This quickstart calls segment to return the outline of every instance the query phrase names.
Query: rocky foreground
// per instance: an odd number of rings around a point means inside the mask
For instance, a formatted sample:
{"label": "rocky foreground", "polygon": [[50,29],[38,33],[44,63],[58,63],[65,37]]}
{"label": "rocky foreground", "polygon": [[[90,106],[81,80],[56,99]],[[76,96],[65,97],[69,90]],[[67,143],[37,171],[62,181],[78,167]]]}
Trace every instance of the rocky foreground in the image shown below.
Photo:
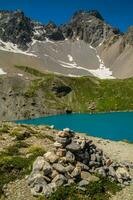
{"label": "rocky foreground", "polygon": [[39,194],[43,194],[45,197],[49,197],[52,193],[56,191],[59,186],[66,185],[77,184],[77,187],[81,189],[81,190],[85,190],[84,186],[88,185],[91,181],[96,181],[100,178],[98,178],[92,174],[98,174],[104,177],[109,177],[112,181],[116,181],[123,185],[129,185],[132,180],[128,172],[130,167],[133,167],[133,164],[127,163],[118,163],[114,162],[105,155],[101,149],[97,148],[95,144],[90,140],[82,136],[77,135],[69,129],[65,129],[57,133],[56,140],[54,144],[55,150],[54,148],[46,153],[45,153],[43,157],[38,157],[36,161],[35,161],[33,165],[33,169],[28,181],[31,188],[32,194],[37,197]]}
{"label": "rocky foreground", "polygon": [[[126,200],[133,200],[133,148],[132,144],[121,142],[116,142],[92,137],[81,134],[74,133],[68,129],[61,131],[54,130],[53,127],[40,126],[36,127],[29,125],[18,125],[10,123],[2,123],[0,127],[0,191],[1,199],[14,200],[40,200],[40,198],[53,200],[64,198],[66,200],[75,195],[77,200],[81,199],[92,200],[96,198],[95,194],[99,198],[104,199],[120,200],[126,196]],[[63,196],[59,196],[61,193],[66,194],[71,186],[75,188],[70,190],[71,192],[69,197]],[[111,191],[105,190],[111,183]],[[110,183],[102,181],[106,178]],[[120,191],[116,189],[119,186],[122,190]],[[92,190],[89,188],[92,188],[94,194],[92,196]],[[114,193],[111,192],[115,189]],[[65,189],[62,189],[62,185]]]}

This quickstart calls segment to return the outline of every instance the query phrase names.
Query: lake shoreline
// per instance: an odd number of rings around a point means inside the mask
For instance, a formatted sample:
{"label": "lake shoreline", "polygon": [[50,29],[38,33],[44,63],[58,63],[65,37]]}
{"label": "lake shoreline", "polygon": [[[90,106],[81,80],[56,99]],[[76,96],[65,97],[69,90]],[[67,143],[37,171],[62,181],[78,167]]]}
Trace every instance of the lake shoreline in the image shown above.
{"label": "lake shoreline", "polygon": [[125,140],[126,141],[133,142],[133,135],[131,134],[133,131],[133,112],[107,112],[105,113],[96,113],[91,114],[87,113],[80,113],[64,114],[52,115],[44,117],[36,118],[29,120],[17,120],[16,123],[21,124],[31,124],[36,126],[39,125],[46,125],[54,127],[59,130],[61,130],[67,127],[68,127],[76,132],[83,132],[89,135],[90,135],[106,139],[109,139],[115,141],[121,141]]}

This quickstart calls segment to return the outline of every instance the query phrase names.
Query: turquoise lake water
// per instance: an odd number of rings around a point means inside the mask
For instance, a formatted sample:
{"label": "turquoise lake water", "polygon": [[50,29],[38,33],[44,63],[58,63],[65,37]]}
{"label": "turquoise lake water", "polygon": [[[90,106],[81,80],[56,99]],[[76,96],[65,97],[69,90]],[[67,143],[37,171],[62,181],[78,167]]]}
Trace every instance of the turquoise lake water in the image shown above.
{"label": "turquoise lake water", "polygon": [[17,121],[17,123],[31,124],[36,125],[54,125],[56,129],[61,129],[68,127],[74,131],[86,133],[93,136],[101,137],[106,139],[117,140],[125,140],[132,141],[133,143],[133,112],[114,112],[112,113],[92,114],[69,114],[71,115],[65,114],[57,115],[33,119],[31,120],[25,120]]}

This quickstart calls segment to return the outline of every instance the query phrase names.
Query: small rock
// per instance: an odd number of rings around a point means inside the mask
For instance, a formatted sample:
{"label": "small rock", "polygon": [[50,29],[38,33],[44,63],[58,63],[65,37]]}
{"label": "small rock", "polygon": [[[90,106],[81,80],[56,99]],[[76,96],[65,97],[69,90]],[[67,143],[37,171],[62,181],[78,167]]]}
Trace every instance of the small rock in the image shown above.
{"label": "small rock", "polygon": [[74,136],[74,133],[68,129],[69,130],[65,129],[62,131],[60,131],[56,134],[60,137],[65,138],[67,138],[65,137],[70,138]]}
{"label": "small rock", "polygon": [[50,164],[46,161],[45,162],[43,168],[43,172],[45,176],[50,176],[48,175],[52,174],[52,168]]}
{"label": "small rock", "polygon": [[60,157],[64,157],[66,154],[66,149],[63,149],[61,148],[57,150],[56,155]]}
{"label": "small rock", "polygon": [[47,185],[44,187],[43,188],[43,193],[46,198],[47,198],[51,195],[53,191],[51,187]]}
{"label": "small rock", "polygon": [[68,185],[70,185],[74,184],[74,180],[72,179],[68,179]]}
{"label": "small rock", "polygon": [[129,174],[127,170],[125,168],[119,167],[116,171],[116,176],[118,180],[121,179],[122,179],[126,180],[131,179]]}
{"label": "small rock", "polygon": [[78,187],[75,188],[79,190],[80,190],[84,192],[86,191],[86,188],[78,186]]}
{"label": "small rock", "polygon": [[93,175],[88,172],[84,171],[82,171],[81,174],[81,179],[85,180],[89,182],[94,182],[99,180],[99,178]]}
{"label": "small rock", "polygon": [[129,186],[130,184],[130,182],[126,181],[125,181],[122,183],[126,186]]}
{"label": "small rock", "polygon": [[56,141],[59,143],[60,143],[64,146],[65,146],[70,143],[71,139],[70,141],[70,138],[64,137],[56,137]]}
{"label": "small rock", "polygon": [[51,129],[55,129],[53,128],[56,126],[52,125],[50,127]]}
{"label": "small rock", "polygon": [[67,172],[71,173],[74,169],[75,167],[73,165],[69,164],[69,165],[65,167],[66,172]]}
{"label": "small rock", "polygon": [[92,161],[96,161],[96,154],[91,154],[90,159]]}
{"label": "small rock", "polygon": [[45,162],[43,157],[39,156],[35,161],[33,164],[33,171],[41,171],[43,168]]}
{"label": "small rock", "polygon": [[53,152],[48,152],[44,154],[44,158],[51,163],[54,163],[58,161],[59,157]]}
{"label": "small rock", "polygon": [[84,149],[86,145],[86,141],[85,140],[81,142],[80,146],[82,150]]}
{"label": "small rock", "polygon": [[99,163],[95,161],[90,161],[89,163],[89,167],[98,167],[99,165]]}
{"label": "small rock", "polygon": [[107,175],[105,169],[102,167],[98,169],[98,172],[101,176],[106,177]]}
{"label": "small rock", "polygon": [[52,189],[53,193],[54,192],[56,191],[57,187],[56,183],[54,182],[51,183],[47,185]]}
{"label": "small rock", "polygon": [[51,182],[51,178],[50,178],[47,176],[43,176],[44,180],[45,179],[47,183]]}
{"label": "small rock", "polygon": [[77,167],[72,171],[71,176],[71,177],[76,178],[79,176],[80,176],[81,172],[81,169]]}
{"label": "small rock", "polygon": [[113,167],[111,166],[109,166],[109,175],[113,177],[115,177],[116,172],[115,171]]}
{"label": "small rock", "polygon": [[53,170],[51,176],[52,180],[53,179],[59,174],[56,170]]}
{"label": "small rock", "polygon": [[56,170],[60,173],[65,173],[66,171],[65,167],[61,164],[58,163],[54,163],[56,164],[53,164],[53,168]]}
{"label": "small rock", "polygon": [[81,148],[80,145],[74,142],[70,143],[70,144],[66,146],[66,149],[69,151],[76,152],[80,151]]}
{"label": "small rock", "polygon": [[69,133],[70,132],[71,134],[71,132],[70,128],[64,128],[63,130],[64,132],[68,132]]}
{"label": "small rock", "polygon": [[78,167],[80,167],[82,171],[89,171],[89,167],[86,165],[80,162],[77,162],[76,167],[80,168]]}
{"label": "small rock", "polygon": [[61,174],[57,175],[52,181],[54,183],[56,183],[57,187],[61,186],[66,183],[67,183],[68,179],[67,181],[66,177]]}
{"label": "small rock", "polygon": [[61,143],[57,142],[55,142],[54,145],[56,148],[63,148],[63,145]]}
{"label": "small rock", "polygon": [[97,153],[96,154],[96,160],[98,163],[102,163],[102,156]]}
{"label": "small rock", "polygon": [[89,183],[90,182],[86,180],[82,180],[78,183],[79,187],[87,186]]}
{"label": "small rock", "polygon": [[[35,184],[33,183],[38,182],[35,180],[40,180],[38,179],[42,180],[42,176],[44,176],[42,174],[36,171],[34,172],[33,170],[32,172],[28,178],[27,182],[28,180],[28,186],[29,184],[32,188]],[[43,178],[44,182],[45,182],[45,181]]]}
{"label": "small rock", "polygon": [[69,151],[66,153],[66,161],[72,163],[76,162],[75,161],[75,155]]}
{"label": "small rock", "polygon": [[43,186],[38,184],[34,186],[34,189],[35,193],[41,193],[43,189]]}

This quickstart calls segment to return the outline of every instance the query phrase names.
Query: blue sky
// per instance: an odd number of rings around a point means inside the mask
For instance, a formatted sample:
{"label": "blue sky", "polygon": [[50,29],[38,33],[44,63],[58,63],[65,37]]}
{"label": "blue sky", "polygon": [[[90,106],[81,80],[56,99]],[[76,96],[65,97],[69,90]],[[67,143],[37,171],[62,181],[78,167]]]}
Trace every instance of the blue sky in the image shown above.
{"label": "blue sky", "polygon": [[41,22],[46,23],[50,20],[54,21],[55,23],[60,24],[68,21],[72,15],[76,10],[85,9],[83,10],[98,9],[106,21],[115,27],[119,27],[121,31],[126,31],[128,26],[133,25],[133,0],[0,0],[0,9],[4,9],[9,10],[19,9],[23,10],[26,14],[28,16]]}

